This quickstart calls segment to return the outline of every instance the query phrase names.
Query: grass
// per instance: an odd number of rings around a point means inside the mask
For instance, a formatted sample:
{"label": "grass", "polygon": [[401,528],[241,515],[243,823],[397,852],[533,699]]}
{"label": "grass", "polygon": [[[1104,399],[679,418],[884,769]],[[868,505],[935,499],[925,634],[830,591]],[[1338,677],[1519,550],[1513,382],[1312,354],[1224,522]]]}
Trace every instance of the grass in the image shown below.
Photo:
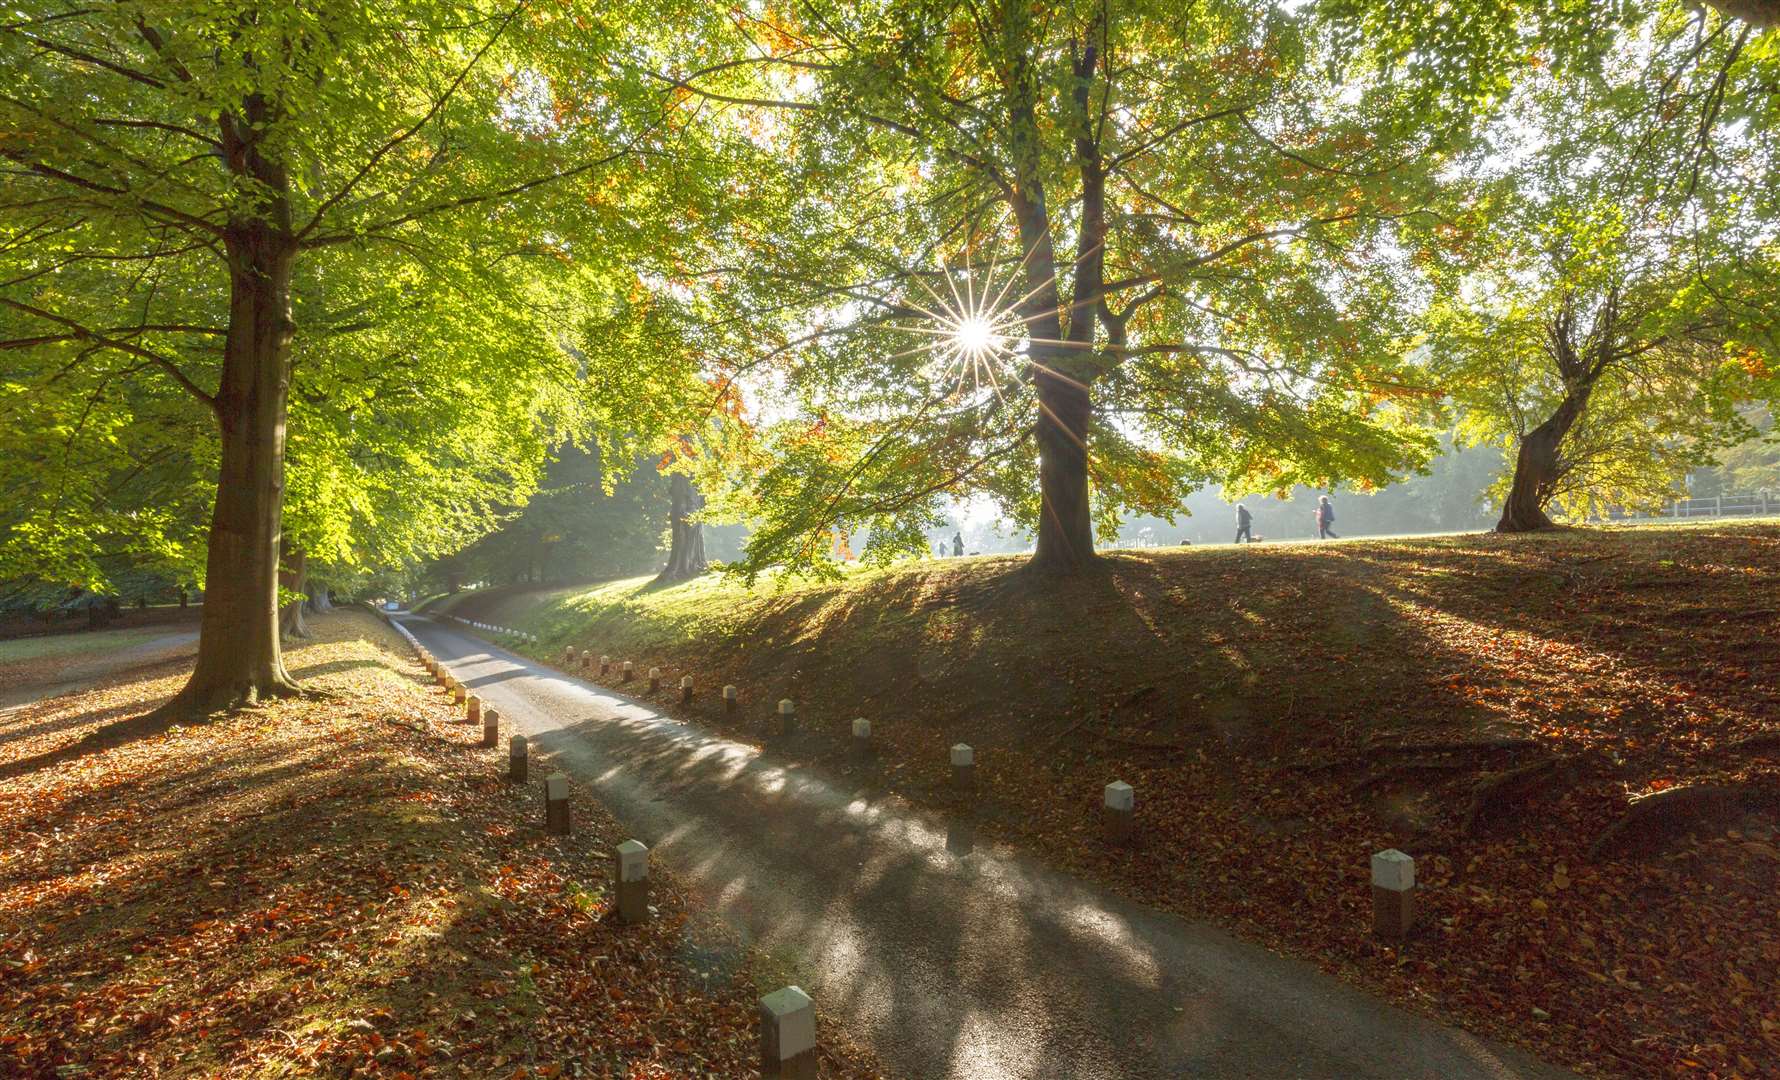
{"label": "grass", "polygon": [[[318,638],[286,653],[291,673],[328,697],[280,702],[215,722],[98,749],[82,738],[146,710],[176,691],[190,667],[189,655],[121,674],[95,689],[27,706],[0,720],[0,1074],[9,1077],[626,1077],[730,1077],[752,1074],[757,963],[749,950],[708,927],[689,934],[690,897],[665,869],[654,873],[655,921],[627,927],[609,918],[609,851],[626,833],[601,807],[576,791],[572,837],[544,835],[538,786],[505,782],[506,747],[482,750],[391,629],[367,613],[344,610],[310,620]],[[869,1077],[876,1071],[841,1032],[825,1030],[826,1076]]]}
{"label": "grass", "polygon": [[131,646],[178,631],[164,626],[151,626],[116,630],[62,634],[0,641],[0,666],[27,661],[102,652]]}
{"label": "grass", "polygon": [[[1733,750],[1737,740],[1773,733],[1780,705],[1780,524],[1763,520],[1590,529],[1520,537],[1485,535],[1112,553],[1095,573],[1064,582],[1031,578],[1016,557],[968,558],[851,574],[838,583],[743,585],[715,578],[657,590],[644,579],[538,592],[496,590],[441,602],[459,614],[541,634],[533,654],[554,659],[567,644],[664,669],[664,687],[691,673],[702,696],[682,713],[788,759],[815,762],[877,792],[948,806],[946,747],[961,740],[977,748],[982,828],[1156,906],[1215,920],[1420,1008],[1520,1043],[1581,1070],[1608,1075],[1774,1075],[1780,1056],[1780,1003],[1763,991],[1780,968],[1780,859],[1773,802],[1637,857],[1590,853],[1633,796],[1697,784],[1780,792],[1780,767],[1772,749]],[[1366,857],[1393,845],[1417,856],[1425,934],[1399,950],[1367,936]],[[1107,852],[1091,841],[1101,786],[1116,778],[1136,786],[1144,836],[1136,852]],[[1483,783],[1519,768],[1553,766],[1473,822],[1466,809]],[[872,718],[880,762],[860,765],[848,754],[851,717]],[[803,734],[770,740],[772,702],[796,698]],[[740,686],[745,708],[726,718],[713,699],[724,682]]]}

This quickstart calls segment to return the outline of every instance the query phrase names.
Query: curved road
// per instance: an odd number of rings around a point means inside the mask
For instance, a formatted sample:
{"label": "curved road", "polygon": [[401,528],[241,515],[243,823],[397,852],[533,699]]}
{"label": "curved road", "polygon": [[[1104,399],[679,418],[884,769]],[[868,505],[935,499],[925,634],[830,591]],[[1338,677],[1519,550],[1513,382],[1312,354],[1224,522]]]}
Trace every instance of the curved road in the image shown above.
{"label": "curved road", "polygon": [[1126,901],[1023,857],[973,851],[967,827],[838,788],[811,770],[778,766],[772,758],[423,617],[398,619],[465,683],[611,808],[662,862],[693,885],[713,912],[790,969],[828,1015],[838,1015],[899,1077],[930,1078],[1362,1077],[1521,1080],[1570,1076],[1519,1053],[1405,1012],[1318,972],[1216,930]]}

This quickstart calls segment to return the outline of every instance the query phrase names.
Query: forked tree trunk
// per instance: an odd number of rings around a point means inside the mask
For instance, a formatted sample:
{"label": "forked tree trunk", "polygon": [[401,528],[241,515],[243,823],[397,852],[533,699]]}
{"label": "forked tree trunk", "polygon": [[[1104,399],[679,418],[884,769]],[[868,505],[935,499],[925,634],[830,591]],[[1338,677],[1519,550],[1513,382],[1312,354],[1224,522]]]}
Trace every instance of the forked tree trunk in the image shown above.
{"label": "forked tree trunk", "polygon": [[1090,400],[1088,387],[1067,377],[1040,371],[1034,376],[1040,409],[1036,425],[1036,439],[1040,455],[1040,519],[1032,568],[1047,572],[1076,572],[1091,564],[1095,559],[1089,494],[1087,440]]}
{"label": "forked tree trunk", "polygon": [[676,473],[670,476],[670,551],[666,565],[655,581],[663,584],[691,579],[705,573],[707,566],[701,523],[691,519],[703,506],[704,500],[686,476]]}
{"label": "forked tree trunk", "polygon": [[1513,480],[1495,531],[1507,533],[1531,531],[1554,527],[1545,509],[1555,493],[1556,482],[1562,478],[1561,444],[1586,407],[1591,387],[1585,384],[1572,390],[1551,417],[1523,436],[1518,452]]}
{"label": "forked tree trunk", "polygon": [[308,602],[308,583],[305,554],[301,548],[293,548],[285,555],[281,581],[283,588],[298,595],[295,599],[285,605],[281,618],[281,632],[283,636],[298,639],[306,639],[310,637],[305,618],[305,608]]}

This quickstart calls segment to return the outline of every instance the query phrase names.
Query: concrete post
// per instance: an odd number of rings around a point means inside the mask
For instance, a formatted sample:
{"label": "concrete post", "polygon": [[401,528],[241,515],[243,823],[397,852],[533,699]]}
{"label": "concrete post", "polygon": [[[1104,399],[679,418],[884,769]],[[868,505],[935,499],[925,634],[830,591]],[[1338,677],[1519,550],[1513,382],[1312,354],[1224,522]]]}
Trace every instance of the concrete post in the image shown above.
{"label": "concrete post", "polygon": [[659,667],[652,666],[648,671],[649,685],[649,689],[651,693],[657,692],[660,687],[661,672]]}
{"label": "concrete post", "polygon": [[482,702],[478,695],[467,695],[465,704],[466,708],[465,722],[473,724],[480,722],[482,715]]}
{"label": "concrete post", "polygon": [[725,685],[722,689],[722,696],[725,714],[735,714],[739,701],[739,692],[737,687],[733,685]]}
{"label": "concrete post", "polygon": [[528,756],[529,745],[527,737],[522,734],[514,734],[509,741],[509,763],[508,780],[515,782],[525,782],[528,777]]}
{"label": "concrete post", "polygon": [[872,728],[871,721],[863,717],[852,720],[852,728],[853,744],[855,751],[861,754],[868,754],[872,748]]}
{"label": "concrete post", "polygon": [[968,744],[959,743],[951,747],[950,756],[953,772],[954,787],[965,792],[975,790],[974,751]]}
{"label": "concrete post", "polygon": [[1105,786],[1102,813],[1103,833],[1108,843],[1118,845],[1129,843],[1134,831],[1134,789],[1130,785],[1119,780]]}
{"label": "concrete post", "polygon": [[571,645],[564,648],[563,657],[565,664],[572,666],[576,659],[576,649]]}
{"label": "concrete post", "polygon": [[545,781],[546,813],[546,832],[555,835],[570,835],[571,829],[569,794],[569,779],[565,774],[558,772],[547,777]]}
{"label": "concrete post", "polygon": [[788,736],[796,732],[796,713],[795,704],[791,698],[779,700],[777,711],[780,723],[780,734]]}
{"label": "concrete post", "polygon": [[633,924],[649,920],[649,890],[648,861],[649,849],[639,841],[631,839],[618,845],[614,853],[614,883],[616,895],[616,911],[621,922]]}
{"label": "concrete post", "polygon": [[762,1080],[816,1080],[818,1073],[815,1014],[812,999],[798,987],[788,986],[761,998],[759,1005]]}
{"label": "concrete post", "polygon": [[621,681],[626,682],[630,681],[634,676],[634,666],[633,662],[627,660],[623,662],[621,669]]}
{"label": "concrete post", "polygon": [[602,654],[598,659],[598,672],[602,677],[608,674],[610,666],[610,656]]}
{"label": "concrete post", "polygon": [[1372,855],[1371,866],[1373,889],[1373,929],[1376,936],[1389,941],[1399,941],[1407,937],[1413,928],[1413,896],[1415,879],[1413,858],[1396,849],[1388,849]]}
{"label": "concrete post", "polygon": [[498,711],[492,708],[488,708],[483,711],[482,718],[482,735],[481,746],[485,748],[495,748],[498,744],[499,720]]}
{"label": "concrete post", "polygon": [[465,687],[454,679],[451,686],[452,701],[454,705],[463,705],[467,703],[467,692]]}
{"label": "concrete post", "polygon": [[692,676],[688,675],[681,678],[680,685],[680,700],[682,704],[690,704],[693,699],[693,681]]}

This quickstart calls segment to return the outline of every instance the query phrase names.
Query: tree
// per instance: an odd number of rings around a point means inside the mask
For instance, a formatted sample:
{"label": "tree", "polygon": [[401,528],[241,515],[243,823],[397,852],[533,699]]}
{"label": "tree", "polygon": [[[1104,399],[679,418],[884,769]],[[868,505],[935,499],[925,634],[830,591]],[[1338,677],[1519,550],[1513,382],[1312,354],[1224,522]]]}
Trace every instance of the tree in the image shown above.
{"label": "tree", "polygon": [[657,583],[666,584],[687,580],[702,575],[707,568],[702,525],[694,516],[703,508],[704,500],[684,472],[674,472],[669,475],[670,493],[670,545],[666,564],[656,579]]}
{"label": "tree", "polygon": [[1639,38],[1656,46],[1604,62],[1598,70],[1526,75],[1496,134],[1494,159],[1515,162],[1480,197],[1475,231],[1454,272],[1436,273],[1442,291],[1431,316],[1432,344],[1470,441],[1502,445],[1513,465],[1500,486],[1503,507],[1498,530],[1510,532],[1549,527],[1554,504],[1575,516],[1615,506],[1647,506],[1669,494],[1689,470],[1750,433],[1735,404],[1771,390],[1761,349],[1747,338],[1749,299],[1761,286],[1743,269],[1772,257],[1759,191],[1766,153],[1755,139],[1712,131],[1750,72],[1740,55],[1745,39],[1704,28],[1690,39],[1658,17]]}
{"label": "tree", "polygon": [[[459,292],[494,265],[556,280],[553,294],[534,287],[524,301],[548,313],[547,295],[574,296],[577,281],[621,264],[629,208],[606,194],[617,164],[649,149],[657,96],[601,56],[624,13],[548,10],[524,2],[489,10],[424,3],[219,6],[192,2],[127,2],[75,9],[41,2],[15,6],[0,29],[0,59],[10,78],[0,105],[3,229],[0,235],[0,341],[38,361],[18,396],[68,401],[52,364],[88,371],[90,385],[161,378],[194,400],[214,424],[216,480],[204,553],[206,598],[196,670],[170,711],[219,709],[294,689],[278,652],[278,580],[292,347],[301,326],[293,308],[293,286],[304,277],[324,283],[338,266],[365,259],[406,266],[411,290]],[[128,283],[123,289],[80,290],[95,276]],[[603,241],[567,249],[566,235]]]}
{"label": "tree", "polygon": [[1308,9],[1141,1],[955,6],[894,1],[814,5],[702,28],[697,59],[661,75],[683,108],[727,118],[737,137],[729,151],[788,169],[768,214],[747,222],[728,261],[687,274],[721,315],[705,352],[726,358],[725,376],[779,397],[744,447],[746,490],[713,492],[712,516],[754,524],[745,571],[777,562],[820,571],[835,526],[869,534],[867,559],[921,550],[942,494],[987,493],[1036,538],[1036,569],[1080,570],[1124,509],[1172,515],[1184,493],[1212,480],[1253,489],[1350,480],[1378,483],[1425,458],[1433,443],[1396,404],[1423,392],[1402,360],[1398,265],[1392,240],[1400,222],[1428,211],[1430,177],[1465,138],[1467,116],[1363,66],[1340,66],[1328,28]]}

